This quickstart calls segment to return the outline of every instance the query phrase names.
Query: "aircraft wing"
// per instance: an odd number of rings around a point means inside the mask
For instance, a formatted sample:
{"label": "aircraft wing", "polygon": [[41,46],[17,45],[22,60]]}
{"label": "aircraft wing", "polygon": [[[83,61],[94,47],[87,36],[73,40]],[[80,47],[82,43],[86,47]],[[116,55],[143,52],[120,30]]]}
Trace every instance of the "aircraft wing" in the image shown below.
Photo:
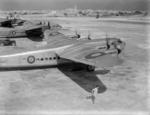
{"label": "aircraft wing", "polygon": [[121,64],[123,62],[121,58],[120,59],[117,53],[117,50],[113,49],[114,50],[103,50],[97,49],[97,46],[93,47],[94,46],[89,47],[91,46],[87,46],[79,47],[81,46],[77,46],[75,47],[69,48],[61,53],[59,56],[62,58],[70,60],[75,62],[80,63],[87,65],[91,65],[97,67],[112,67],[112,66]]}
{"label": "aircraft wing", "polygon": [[33,25],[29,26],[25,26],[21,29],[24,30],[27,35],[30,36],[38,36],[42,35],[43,32],[45,28],[45,26],[41,25]]}
{"label": "aircraft wing", "polygon": [[29,26],[25,26],[22,28],[26,31],[32,31],[40,29],[42,29],[43,25],[33,25]]}

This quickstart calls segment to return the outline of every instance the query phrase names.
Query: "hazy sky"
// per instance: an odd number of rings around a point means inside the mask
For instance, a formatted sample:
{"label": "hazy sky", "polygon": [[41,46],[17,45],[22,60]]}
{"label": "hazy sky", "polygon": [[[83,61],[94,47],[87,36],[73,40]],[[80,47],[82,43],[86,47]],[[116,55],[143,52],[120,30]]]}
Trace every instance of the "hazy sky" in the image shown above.
{"label": "hazy sky", "polygon": [[0,0],[0,9],[3,10],[25,10],[32,9],[30,10],[45,9],[61,9],[72,8],[76,5],[78,8],[85,9],[89,8],[90,9],[98,9],[115,10],[144,10],[148,9],[148,5],[150,2],[150,0]]}

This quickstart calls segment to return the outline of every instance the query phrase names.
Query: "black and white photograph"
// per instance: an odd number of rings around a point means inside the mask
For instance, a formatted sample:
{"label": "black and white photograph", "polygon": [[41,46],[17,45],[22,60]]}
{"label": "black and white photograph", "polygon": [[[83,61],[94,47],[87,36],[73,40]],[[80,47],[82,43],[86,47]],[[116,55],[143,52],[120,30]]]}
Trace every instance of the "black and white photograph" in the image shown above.
{"label": "black and white photograph", "polygon": [[150,27],[150,16],[149,12],[150,0],[0,0],[0,115],[149,115],[150,113],[150,81],[150,62],[150,37],[149,33]]}

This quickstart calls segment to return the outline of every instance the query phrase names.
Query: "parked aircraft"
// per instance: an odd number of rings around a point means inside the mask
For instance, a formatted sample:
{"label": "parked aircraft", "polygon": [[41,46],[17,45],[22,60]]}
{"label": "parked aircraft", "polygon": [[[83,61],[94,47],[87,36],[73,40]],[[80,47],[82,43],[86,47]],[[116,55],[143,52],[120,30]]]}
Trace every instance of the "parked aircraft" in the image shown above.
{"label": "parked aircraft", "polygon": [[25,21],[26,20],[16,19],[11,19],[5,18],[7,19],[0,19],[0,27],[3,27],[12,28],[16,26],[22,26]]}
{"label": "parked aircraft", "polygon": [[[114,66],[114,65],[122,63],[122,58],[121,60],[120,56],[125,46],[125,42],[117,38],[98,39],[86,40],[81,40],[69,39],[64,36],[60,35],[59,35],[52,37],[48,38],[48,45],[42,48],[38,49],[27,50],[19,48],[16,47],[14,51],[14,49],[7,49],[2,53],[0,55],[0,68],[25,68],[36,67],[53,66],[60,65],[66,63],[79,63],[85,65],[87,71],[94,71],[96,66],[97,67],[102,67],[102,68]],[[48,34],[47,36],[44,37],[48,37]]]}
{"label": "parked aircraft", "polygon": [[33,24],[31,25],[21,26],[14,28],[7,29],[5,28],[1,28],[0,33],[0,38],[13,38],[28,37],[39,37],[43,38],[43,32],[47,29],[52,29],[50,30],[56,29],[56,30],[61,28],[57,27],[59,28],[50,25],[49,21],[47,24],[42,24],[42,23],[38,25],[33,25]]}
{"label": "parked aircraft", "polygon": [[33,21],[25,20],[20,18],[19,15],[18,15],[15,13],[12,13],[8,14],[9,15],[5,18],[1,18],[0,21],[0,27],[10,28],[14,28],[18,26],[31,25],[39,25],[42,23],[39,21]]}
{"label": "parked aircraft", "polygon": [[[0,21],[0,27],[13,28],[17,26],[23,26],[25,24],[29,24],[27,23],[31,24],[31,22],[26,20],[24,20],[20,18],[18,18],[20,17],[14,14],[10,13],[6,18],[1,18]],[[38,21],[38,23],[39,23],[39,22]],[[35,24],[36,24],[36,23],[35,22]]]}

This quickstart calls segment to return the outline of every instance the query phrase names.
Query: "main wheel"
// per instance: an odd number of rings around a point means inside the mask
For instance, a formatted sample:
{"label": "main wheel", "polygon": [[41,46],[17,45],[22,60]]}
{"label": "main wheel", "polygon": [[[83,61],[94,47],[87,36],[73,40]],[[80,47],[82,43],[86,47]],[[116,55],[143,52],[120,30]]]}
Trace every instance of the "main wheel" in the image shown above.
{"label": "main wheel", "polygon": [[95,66],[87,65],[86,67],[87,71],[91,72],[94,71],[95,71]]}

